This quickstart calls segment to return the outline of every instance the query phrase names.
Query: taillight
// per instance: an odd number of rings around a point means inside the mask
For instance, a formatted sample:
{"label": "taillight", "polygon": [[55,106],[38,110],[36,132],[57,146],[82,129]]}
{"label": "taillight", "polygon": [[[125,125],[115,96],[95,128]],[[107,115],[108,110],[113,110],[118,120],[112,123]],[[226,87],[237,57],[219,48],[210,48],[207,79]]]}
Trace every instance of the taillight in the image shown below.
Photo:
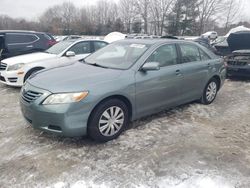
{"label": "taillight", "polygon": [[55,40],[49,40],[47,43],[48,46],[50,47],[57,43]]}

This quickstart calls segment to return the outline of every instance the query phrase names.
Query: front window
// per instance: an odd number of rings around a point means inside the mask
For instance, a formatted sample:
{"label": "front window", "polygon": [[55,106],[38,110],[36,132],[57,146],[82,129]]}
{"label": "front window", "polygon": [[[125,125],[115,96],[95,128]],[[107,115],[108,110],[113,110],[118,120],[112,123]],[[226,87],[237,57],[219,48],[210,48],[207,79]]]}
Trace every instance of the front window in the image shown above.
{"label": "front window", "polygon": [[164,45],[160,47],[148,58],[147,62],[158,62],[161,68],[162,67],[178,64],[177,57],[177,53],[176,48],[174,44],[170,44],[168,45]]}
{"label": "front window", "polygon": [[63,41],[61,42],[60,42],[54,45],[50,48],[45,51],[48,53],[55,54],[57,55],[61,53],[65,50],[71,45],[74,43],[71,41]]}
{"label": "front window", "polygon": [[95,53],[86,58],[85,61],[86,63],[91,64],[98,65],[104,67],[116,69],[127,69],[135,63],[144,53],[148,48],[149,46],[142,44],[135,43],[119,42],[121,43],[117,43],[111,44],[99,50]]}
{"label": "front window", "polygon": [[68,51],[73,51],[76,55],[85,54],[91,53],[91,51],[90,42],[80,42],[71,47]]}

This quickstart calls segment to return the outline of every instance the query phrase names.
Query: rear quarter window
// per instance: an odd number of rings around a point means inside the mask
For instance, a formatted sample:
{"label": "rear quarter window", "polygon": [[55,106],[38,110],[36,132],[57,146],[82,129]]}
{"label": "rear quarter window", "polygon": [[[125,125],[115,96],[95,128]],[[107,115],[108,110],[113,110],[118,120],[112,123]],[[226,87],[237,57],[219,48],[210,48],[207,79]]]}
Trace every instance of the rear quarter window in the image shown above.
{"label": "rear quarter window", "polygon": [[199,49],[200,55],[202,61],[206,61],[211,59],[211,57],[201,49]]}
{"label": "rear quarter window", "polygon": [[198,47],[194,45],[190,44],[179,44],[180,49],[181,53],[181,57],[182,63],[194,62],[199,61],[201,60],[200,55],[200,53]]}

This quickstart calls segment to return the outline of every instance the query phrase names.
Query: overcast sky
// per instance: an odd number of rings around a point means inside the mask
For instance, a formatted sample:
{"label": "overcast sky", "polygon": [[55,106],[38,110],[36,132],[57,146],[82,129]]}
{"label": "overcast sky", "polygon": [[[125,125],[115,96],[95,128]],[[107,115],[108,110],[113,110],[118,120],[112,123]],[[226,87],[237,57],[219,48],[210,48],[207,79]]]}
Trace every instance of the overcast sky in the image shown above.
{"label": "overcast sky", "polygon": [[[65,1],[70,1],[76,5],[76,6],[81,7],[85,5],[93,4],[98,0],[0,0],[0,14],[4,14],[15,18],[21,18],[19,17],[25,18],[29,20],[33,20],[38,18],[43,12],[45,10],[49,7],[54,6],[52,5],[60,4]],[[250,21],[250,0],[244,0],[244,7],[242,11],[242,16],[238,19],[242,21],[248,20],[246,21]],[[119,1],[117,0],[106,0],[109,1]]]}

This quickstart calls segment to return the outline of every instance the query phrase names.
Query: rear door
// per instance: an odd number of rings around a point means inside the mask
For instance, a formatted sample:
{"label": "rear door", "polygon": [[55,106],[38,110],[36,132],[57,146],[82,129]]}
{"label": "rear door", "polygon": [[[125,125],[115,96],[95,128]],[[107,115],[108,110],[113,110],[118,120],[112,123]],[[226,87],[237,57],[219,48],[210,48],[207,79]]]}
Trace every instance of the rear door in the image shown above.
{"label": "rear door", "polygon": [[185,43],[181,44],[181,43],[177,45],[181,55],[181,72],[183,75],[183,80],[181,90],[181,94],[183,102],[187,102],[189,101],[198,99],[202,94],[204,88],[208,80],[209,74],[212,69],[213,64],[211,59],[209,55],[208,55],[200,48],[197,45],[193,44]]}
{"label": "rear door", "polygon": [[153,52],[146,62],[158,62],[160,65],[160,70],[154,71],[147,71],[147,72],[139,70],[136,74],[136,103],[137,113],[139,117],[159,111],[167,107],[174,106],[179,104],[179,94],[180,86],[182,82],[182,76],[179,71],[180,64],[178,64],[178,56],[175,44],[167,44],[160,47]]}

